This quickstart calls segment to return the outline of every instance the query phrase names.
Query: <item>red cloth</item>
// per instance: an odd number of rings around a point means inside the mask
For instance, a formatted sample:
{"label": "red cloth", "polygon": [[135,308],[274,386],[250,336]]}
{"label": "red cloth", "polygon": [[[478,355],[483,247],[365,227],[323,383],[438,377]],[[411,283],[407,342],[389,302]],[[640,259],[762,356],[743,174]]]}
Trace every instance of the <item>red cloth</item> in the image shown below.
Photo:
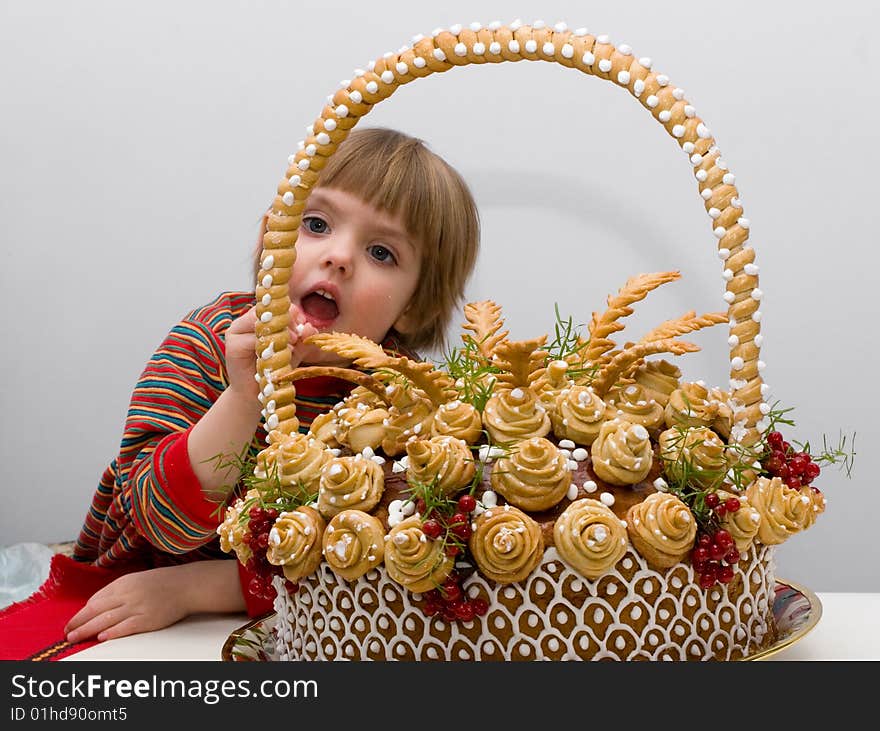
{"label": "red cloth", "polygon": [[97,640],[93,639],[71,645],[66,641],[63,630],[70,618],[80,610],[94,593],[124,573],[96,567],[76,561],[62,554],[56,554],[51,559],[49,576],[40,588],[27,599],[13,604],[0,611],[0,660],[56,661],[97,644]]}

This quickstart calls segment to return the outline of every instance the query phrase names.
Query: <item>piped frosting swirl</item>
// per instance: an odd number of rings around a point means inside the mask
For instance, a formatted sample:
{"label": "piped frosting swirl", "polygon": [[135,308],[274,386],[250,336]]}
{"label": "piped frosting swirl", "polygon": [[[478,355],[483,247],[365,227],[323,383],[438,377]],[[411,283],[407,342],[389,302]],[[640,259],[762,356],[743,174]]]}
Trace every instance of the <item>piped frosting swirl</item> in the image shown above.
{"label": "piped frosting swirl", "polygon": [[693,547],[697,529],[697,524],[688,507],[681,499],[671,493],[657,492],[649,495],[641,502],[630,507],[626,514],[627,532],[633,545],[653,568],[669,568],[685,558]]}
{"label": "piped frosting swirl", "polygon": [[469,540],[469,546],[473,557],[481,573],[499,583],[505,584],[522,581],[537,567],[543,556],[544,544],[540,525],[521,510],[509,505],[488,509],[475,519],[475,528]]}
{"label": "piped frosting swirl", "polygon": [[465,442],[456,438],[447,436],[421,440],[415,440],[407,444],[406,450],[408,458],[407,479],[411,485],[431,485],[439,494],[450,495],[472,482],[476,471],[473,455]]}
{"label": "piped frosting swirl", "polygon": [[623,523],[611,509],[598,500],[586,498],[572,502],[559,517],[554,526],[553,534],[555,547],[564,560],[582,575],[590,579],[597,579],[611,569],[624,555],[627,547],[626,530]]}
{"label": "piped frosting swirl", "polygon": [[493,467],[490,480],[493,489],[504,497],[512,505],[526,511],[540,511],[548,509],[560,502],[565,495],[571,483],[571,472],[568,468],[566,459],[556,445],[542,437],[534,437],[517,444],[512,453],[497,460]]}
{"label": "piped frosting swirl", "polygon": [[269,533],[269,540],[266,555],[270,564],[282,566],[285,577],[291,581],[295,581],[314,572],[322,559],[322,539],[326,524],[317,510],[308,506],[302,506],[294,511],[281,513],[278,517]]}
{"label": "piped frosting swirl", "polygon": [[442,541],[435,541],[428,538],[423,531],[421,519],[414,515],[395,525],[385,538],[385,566],[390,577],[395,581],[413,592],[424,592],[438,587],[446,578],[453,568],[453,560],[445,554]]}
{"label": "piped frosting swirl", "polygon": [[647,476],[652,466],[653,454],[648,431],[641,425],[617,419],[603,423],[598,436],[591,446],[591,453],[593,470],[599,478],[611,484],[618,485],[636,484]]}
{"label": "piped frosting swirl", "polygon": [[557,398],[555,408],[551,414],[554,435],[561,439],[569,439],[578,444],[589,446],[594,442],[605,419],[606,403],[587,386],[575,385],[560,392]]}
{"label": "piped frosting swirl", "polygon": [[324,557],[334,573],[349,581],[355,580],[380,564],[383,559],[385,546],[383,525],[379,519],[365,512],[358,510],[345,510],[333,516],[324,533],[322,548]]}
{"label": "piped frosting swirl", "polygon": [[549,433],[551,427],[549,417],[544,407],[529,388],[516,387],[511,389],[503,389],[493,395],[488,401],[483,413],[483,422],[492,439],[497,443],[517,441],[537,436],[542,437]]}
{"label": "piped frosting swirl", "polygon": [[322,471],[319,483],[318,508],[323,516],[329,518],[346,509],[355,509],[368,512],[377,505],[384,490],[384,474],[382,468],[375,462],[360,455],[333,458]]}

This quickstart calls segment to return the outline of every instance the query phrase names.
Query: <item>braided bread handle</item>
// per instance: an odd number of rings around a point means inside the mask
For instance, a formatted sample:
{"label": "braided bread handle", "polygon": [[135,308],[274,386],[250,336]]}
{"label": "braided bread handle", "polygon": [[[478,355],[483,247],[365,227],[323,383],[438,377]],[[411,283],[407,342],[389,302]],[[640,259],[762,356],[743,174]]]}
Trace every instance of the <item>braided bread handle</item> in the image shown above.
{"label": "braided bread handle", "polygon": [[760,370],[760,298],[754,250],[747,244],[749,229],[733,176],[724,162],[708,127],[696,114],[682,90],[670,84],[667,77],[654,71],[650,58],[636,58],[628,45],[611,43],[606,35],[593,35],[585,29],[569,30],[562,22],[550,28],[539,21],[531,25],[491,23],[487,26],[475,24],[434,31],[429,37],[419,35],[397,53],[384,54],[335,92],[308,131],[297,152],[289,157],[289,166],[277,190],[262,241],[261,265],[256,284],[257,312],[257,370],[266,419],[275,413],[280,431],[290,434],[297,430],[293,385],[275,391],[275,383],[291,381],[291,349],[284,315],[289,309],[288,283],[296,254],[295,246],[305,204],[326,162],[362,116],[402,86],[418,78],[459,66],[522,60],[554,62],[606,80],[626,89],[649,111],[688,156],[712,227],[723,269],[730,330],[730,391],[734,412],[733,440],[748,445],[760,438],[756,424],[768,412]]}

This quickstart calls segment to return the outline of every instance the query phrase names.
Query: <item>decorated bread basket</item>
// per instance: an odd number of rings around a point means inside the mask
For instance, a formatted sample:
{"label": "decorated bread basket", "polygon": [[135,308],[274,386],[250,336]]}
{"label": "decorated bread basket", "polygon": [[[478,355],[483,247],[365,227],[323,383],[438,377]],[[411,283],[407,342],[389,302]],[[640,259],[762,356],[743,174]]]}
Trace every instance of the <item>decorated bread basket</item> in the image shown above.
{"label": "decorated bread basket", "polygon": [[[296,660],[724,660],[745,658],[774,643],[774,547],[815,522],[826,501],[814,484],[819,465],[781,437],[761,379],[761,298],[757,265],[736,183],[707,126],[678,87],[630,48],[581,28],[498,22],[440,29],[374,61],[333,94],[289,163],[268,216],[257,283],[257,372],[268,440],[246,480],[248,491],[226,506],[220,545],[258,574],[256,590],[276,595],[273,638],[278,658]],[[319,333],[311,341],[353,362],[352,369],[291,368],[288,285],[304,208],[324,166],[362,117],[405,84],[462,66],[524,60],[555,63],[620,86],[659,123],[690,161],[723,275],[726,311],[666,320],[638,339],[621,337],[622,322],[651,291],[678,278],[676,271],[637,274],[608,296],[606,309],[594,312],[586,332],[516,341],[509,339],[500,307],[488,299],[464,307],[461,344],[444,365],[412,361],[355,335]],[[674,358],[698,350],[686,334],[725,323],[729,333],[730,379],[724,388],[684,380]],[[356,384],[349,395],[300,434],[294,398],[297,380],[318,374],[344,377]]]}

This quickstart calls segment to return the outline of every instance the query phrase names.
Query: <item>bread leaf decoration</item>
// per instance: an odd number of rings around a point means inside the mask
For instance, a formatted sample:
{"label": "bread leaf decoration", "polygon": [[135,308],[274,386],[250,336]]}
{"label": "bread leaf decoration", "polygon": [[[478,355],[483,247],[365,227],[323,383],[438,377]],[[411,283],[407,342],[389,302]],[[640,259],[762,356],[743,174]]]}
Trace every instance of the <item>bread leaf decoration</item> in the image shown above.
{"label": "bread leaf decoration", "polygon": [[612,334],[625,329],[619,320],[631,315],[634,310],[631,305],[645,298],[649,292],[666,283],[680,279],[679,271],[670,271],[637,275],[627,280],[616,296],[608,296],[607,301],[607,310],[600,315],[594,312],[588,327],[589,335],[589,342],[584,354],[584,361],[596,365],[604,365],[607,360],[604,356],[616,347],[615,342],[609,339]]}
{"label": "bread leaf decoration", "polygon": [[671,339],[665,339],[644,343],[639,343],[626,348],[614,356],[609,362],[604,365],[592,381],[591,386],[593,390],[598,396],[603,397],[614,385],[619,379],[622,374],[628,372],[634,363],[643,360],[646,356],[661,353],[670,353],[674,355],[680,355],[690,352],[696,352],[700,350],[699,346],[688,342]]}
{"label": "bread leaf decoration", "polygon": [[496,346],[493,363],[503,371],[497,376],[500,383],[509,388],[527,387],[542,373],[548,354],[542,348],[548,336],[544,335],[537,338],[521,341],[503,341]]}
{"label": "bread leaf decoration", "polygon": [[485,300],[466,304],[464,308],[464,313],[466,321],[461,327],[465,330],[471,331],[474,335],[462,334],[462,339],[467,346],[468,339],[472,340],[484,360],[484,366],[492,363],[492,357],[498,345],[505,340],[510,331],[501,331],[504,321],[501,315],[501,307],[491,300]]}
{"label": "bread leaf decoration", "polygon": [[372,370],[391,370],[402,375],[421,391],[437,406],[448,402],[456,397],[457,393],[452,380],[446,373],[437,369],[430,362],[417,362],[403,356],[392,356],[385,352],[380,345],[366,338],[352,334],[333,332],[329,333],[318,333],[309,337],[305,341],[319,346],[326,351],[332,352],[352,361],[356,367]]}

